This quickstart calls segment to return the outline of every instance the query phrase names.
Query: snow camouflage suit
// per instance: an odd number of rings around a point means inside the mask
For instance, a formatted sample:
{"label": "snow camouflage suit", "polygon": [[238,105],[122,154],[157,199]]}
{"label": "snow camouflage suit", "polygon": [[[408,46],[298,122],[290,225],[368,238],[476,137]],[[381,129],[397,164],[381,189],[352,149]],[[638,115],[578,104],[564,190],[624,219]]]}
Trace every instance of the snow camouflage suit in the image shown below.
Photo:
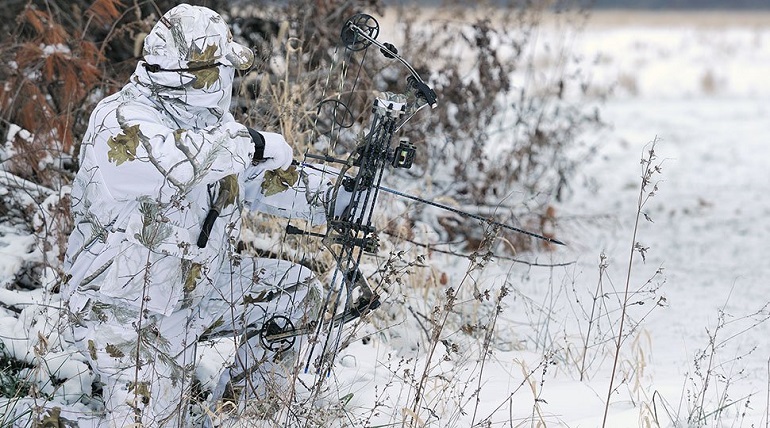
{"label": "snow camouflage suit", "polygon": [[[80,153],[80,168],[72,188],[72,210],[75,222],[64,264],[69,277],[61,292],[68,303],[75,342],[103,384],[105,415],[96,425],[120,427],[140,423],[147,427],[186,426],[186,406],[199,357],[196,344],[202,335],[237,334],[259,327],[272,315],[285,315],[299,325],[316,311],[320,301],[320,286],[307,269],[282,261],[245,257],[237,252],[242,208],[302,217],[316,224],[325,221],[324,201],[331,184],[302,172],[296,186],[301,197],[286,196],[290,191],[266,196],[261,186],[266,170],[288,167],[292,151],[279,134],[264,133],[266,162],[251,164],[256,147],[246,127],[235,122],[229,110],[235,68],[248,69],[254,58],[250,50],[232,42],[227,24],[214,11],[182,4],[165,14],[144,41],[144,55],[124,89],[100,102],[92,114]],[[223,393],[229,379],[248,368],[256,368],[243,382],[256,387],[257,396],[268,393],[263,377],[281,378],[280,357],[264,351],[255,338],[239,347],[234,368],[211,382],[215,398]],[[196,244],[204,219],[214,203],[222,208],[203,249]]]}

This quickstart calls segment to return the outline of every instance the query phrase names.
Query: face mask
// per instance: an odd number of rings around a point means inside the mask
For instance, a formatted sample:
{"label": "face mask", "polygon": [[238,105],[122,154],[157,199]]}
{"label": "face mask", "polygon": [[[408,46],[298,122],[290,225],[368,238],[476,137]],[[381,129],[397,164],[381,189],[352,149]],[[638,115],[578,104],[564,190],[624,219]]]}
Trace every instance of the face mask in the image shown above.
{"label": "face mask", "polygon": [[162,108],[181,126],[201,128],[213,125],[220,121],[230,108],[235,71],[233,67],[222,65],[194,71],[176,70],[156,70],[150,71],[140,63],[135,72],[133,81],[145,95]]}

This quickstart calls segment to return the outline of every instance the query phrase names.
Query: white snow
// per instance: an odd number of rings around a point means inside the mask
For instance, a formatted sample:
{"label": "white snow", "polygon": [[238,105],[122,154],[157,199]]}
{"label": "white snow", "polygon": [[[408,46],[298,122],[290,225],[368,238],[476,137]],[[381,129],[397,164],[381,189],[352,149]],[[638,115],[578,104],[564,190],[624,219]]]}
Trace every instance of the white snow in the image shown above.
{"label": "white snow", "polygon": [[59,43],[58,44],[50,45],[40,44],[39,46],[44,56],[49,56],[55,54],[67,54],[67,55],[71,53],[69,46]]}

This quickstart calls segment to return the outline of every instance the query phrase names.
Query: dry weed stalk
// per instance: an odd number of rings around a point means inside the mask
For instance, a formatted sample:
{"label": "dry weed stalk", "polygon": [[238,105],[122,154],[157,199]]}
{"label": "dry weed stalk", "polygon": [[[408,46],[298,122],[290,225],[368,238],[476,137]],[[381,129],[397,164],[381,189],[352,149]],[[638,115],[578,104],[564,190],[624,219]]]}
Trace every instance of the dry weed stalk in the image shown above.
{"label": "dry weed stalk", "polygon": [[[686,376],[690,385],[686,391],[688,407],[686,422],[691,426],[698,427],[715,425],[727,417],[727,410],[733,409],[736,421],[743,419],[753,395],[734,397],[730,395],[731,386],[747,375],[737,363],[746,358],[755,351],[755,347],[727,359],[721,357],[730,342],[770,320],[770,305],[765,305],[758,310],[748,315],[736,317],[725,312],[729,297],[724,305],[718,309],[716,326],[712,329],[706,329],[708,340],[707,346],[697,352],[693,360],[693,371]],[[739,405],[745,409],[739,410]]]}
{"label": "dry weed stalk", "polygon": [[478,251],[469,260],[469,265],[457,288],[449,287],[445,289],[445,298],[442,305],[435,306],[431,317],[432,328],[426,351],[425,362],[416,387],[409,413],[412,425],[418,421],[422,407],[426,385],[431,376],[438,345],[447,343],[443,340],[444,330],[448,324],[450,316],[454,311],[459,291],[470,283],[474,286],[474,297],[480,300],[481,296],[477,289],[477,284],[474,276],[481,273],[492,255],[489,249],[496,238],[497,228],[488,232]]}
{"label": "dry weed stalk", "polygon": [[642,157],[641,162],[642,168],[640,189],[636,209],[631,248],[626,275],[625,287],[621,295],[621,310],[618,329],[615,333],[614,355],[604,410],[602,427],[606,427],[610,401],[615,389],[615,377],[619,366],[621,348],[627,335],[625,327],[628,308],[632,303],[631,276],[634,258],[637,251],[644,261],[647,248],[640,244],[637,240],[640,222],[642,216],[651,221],[643,209],[649,201],[654,196],[658,189],[656,178],[662,171],[661,163],[654,163],[657,159],[655,148],[657,138],[650,143],[646,155]]}

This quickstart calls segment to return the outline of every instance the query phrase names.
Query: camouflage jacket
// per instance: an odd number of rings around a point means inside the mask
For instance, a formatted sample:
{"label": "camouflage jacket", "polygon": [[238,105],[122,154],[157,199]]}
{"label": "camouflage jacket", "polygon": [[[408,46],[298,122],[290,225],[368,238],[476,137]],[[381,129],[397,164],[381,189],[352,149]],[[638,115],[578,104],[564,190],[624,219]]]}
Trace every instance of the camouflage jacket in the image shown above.
{"label": "camouflage jacket", "polygon": [[[70,300],[70,310],[79,311],[89,299],[109,298],[116,302],[166,315],[198,298],[214,284],[224,264],[232,262],[239,234],[241,208],[248,206],[266,208],[274,214],[289,213],[281,205],[300,210],[286,195],[274,195],[266,201],[260,189],[264,170],[251,164],[255,146],[246,127],[237,123],[228,111],[234,69],[225,67],[204,70],[205,74],[187,73],[149,73],[140,61],[130,81],[122,90],[99,103],[92,114],[80,152],[80,168],[72,187],[72,209],[75,227],[70,237],[64,266],[69,276],[62,289],[63,298]],[[216,202],[221,208],[205,247],[195,245],[206,215]],[[321,218],[317,211],[306,215],[318,222]],[[276,134],[265,133],[266,138],[283,138]]]}

